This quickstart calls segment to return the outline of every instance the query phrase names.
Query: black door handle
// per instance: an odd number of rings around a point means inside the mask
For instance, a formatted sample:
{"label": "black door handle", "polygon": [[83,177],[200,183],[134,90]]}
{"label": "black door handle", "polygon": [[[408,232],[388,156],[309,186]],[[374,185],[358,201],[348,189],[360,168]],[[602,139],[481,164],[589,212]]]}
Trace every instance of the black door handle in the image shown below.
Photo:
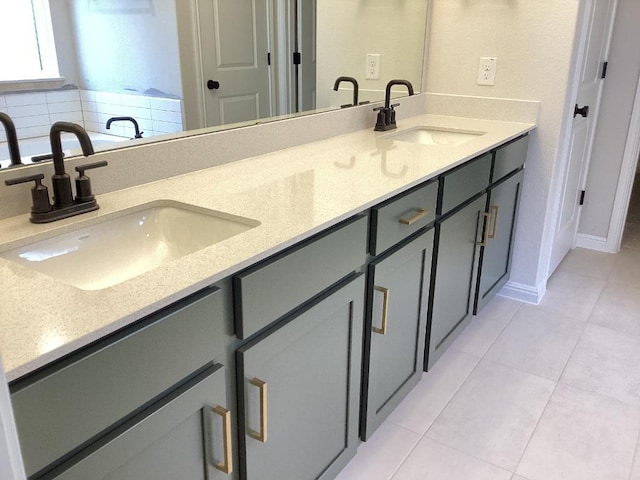
{"label": "black door handle", "polygon": [[220,88],[220,83],[217,81],[212,80],[208,80],[207,83],[207,88],[210,90],[216,90]]}
{"label": "black door handle", "polygon": [[578,107],[578,104],[575,104],[574,113],[574,118],[579,115],[580,115],[585,118],[588,117],[589,111],[589,106],[585,106],[581,108]]}

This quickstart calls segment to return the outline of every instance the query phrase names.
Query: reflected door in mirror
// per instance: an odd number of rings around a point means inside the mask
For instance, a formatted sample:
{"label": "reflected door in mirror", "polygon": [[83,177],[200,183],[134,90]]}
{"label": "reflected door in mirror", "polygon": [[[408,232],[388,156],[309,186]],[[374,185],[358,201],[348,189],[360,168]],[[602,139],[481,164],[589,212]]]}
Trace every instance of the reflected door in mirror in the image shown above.
{"label": "reflected door in mirror", "polygon": [[198,0],[199,14],[202,68],[205,81],[210,78],[219,83],[219,89],[205,89],[205,113],[207,126],[213,126],[247,121],[272,116],[269,66],[267,60],[269,50],[266,2],[255,0]]}

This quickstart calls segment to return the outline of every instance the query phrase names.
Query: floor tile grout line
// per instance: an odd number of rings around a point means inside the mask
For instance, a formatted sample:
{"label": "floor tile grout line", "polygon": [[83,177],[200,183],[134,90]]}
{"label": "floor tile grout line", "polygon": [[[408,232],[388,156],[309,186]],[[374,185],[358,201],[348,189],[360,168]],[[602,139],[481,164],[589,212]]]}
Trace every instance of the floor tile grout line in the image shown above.
{"label": "floor tile grout line", "polygon": [[640,457],[638,454],[638,449],[640,446],[640,430],[639,430],[635,447],[634,453],[632,457],[632,461],[630,466],[628,475],[627,476],[627,480],[633,480],[631,476],[633,472],[635,463]]}
{"label": "floor tile grout line", "polygon": [[400,469],[415,450],[422,440],[423,436],[406,428],[401,426],[394,423],[397,427],[401,428],[406,431],[419,435],[418,439],[411,449],[406,453],[404,457],[388,478],[388,480],[393,480],[393,477],[397,474]]}
{"label": "floor tile grout line", "polygon": [[515,470],[511,470],[502,466],[496,464],[486,459],[481,458],[452,446],[442,442],[438,440],[427,437],[427,439],[438,444],[453,450],[464,455],[484,463],[500,469],[507,472],[511,473],[512,477],[515,473]]}
{"label": "floor tile grout line", "polygon": [[583,322],[581,333],[573,347],[558,378],[555,382],[554,388],[538,419],[534,428],[531,433],[527,442],[519,458],[513,474],[517,474],[518,470],[535,434],[538,430],[541,421],[548,409],[553,397],[555,394],[568,365],[572,358],[578,346],[584,335],[585,329],[586,331],[587,322]]}

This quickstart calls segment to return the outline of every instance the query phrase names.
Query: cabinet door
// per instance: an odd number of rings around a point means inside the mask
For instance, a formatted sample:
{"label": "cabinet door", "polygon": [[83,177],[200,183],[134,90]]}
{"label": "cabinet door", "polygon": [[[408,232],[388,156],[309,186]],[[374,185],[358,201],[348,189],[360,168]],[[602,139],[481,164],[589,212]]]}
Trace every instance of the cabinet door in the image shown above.
{"label": "cabinet door", "polygon": [[481,252],[477,301],[475,313],[479,312],[508,280],[510,269],[512,248],[519,200],[523,176],[523,171],[521,170],[503,182],[490,189],[489,196],[489,215],[487,241]]}
{"label": "cabinet door", "polygon": [[173,480],[182,478],[192,480],[217,480],[233,478],[225,472],[232,470],[230,446],[230,420],[223,407],[226,403],[224,368],[220,365],[212,365],[168,395],[165,399],[151,406],[124,425],[79,453],[80,461],[73,457],[47,477],[59,480]]}
{"label": "cabinet door", "polygon": [[237,355],[240,432],[241,476],[249,480],[309,480],[333,478],[355,454],[358,442],[358,418],[360,390],[364,286],[363,275],[359,276],[321,299],[315,305],[282,321],[278,326],[238,350]]}
{"label": "cabinet door", "polygon": [[483,222],[486,200],[485,194],[441,222],[437,226],[437,257],[434,281],[432,305],[429,326],[429,346],[427,366],[431,367],[470,320],[473,310],[479,245],[483,231]]}
{"label": "cabinet door", "polygon": [[395,252],[370,265],[365,342],[365,371],[363,409],[363,439],[367,440],[391,412],[419,381],[423,371],[427,309],[434,231],[430,230]]}

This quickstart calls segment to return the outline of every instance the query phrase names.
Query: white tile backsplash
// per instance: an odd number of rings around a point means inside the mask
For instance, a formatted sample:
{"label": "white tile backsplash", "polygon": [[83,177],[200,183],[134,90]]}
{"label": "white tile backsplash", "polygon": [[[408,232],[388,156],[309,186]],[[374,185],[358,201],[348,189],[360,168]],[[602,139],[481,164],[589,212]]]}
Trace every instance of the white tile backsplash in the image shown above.
{"label": "white tile backsplash", "polygon": [[124,94],[122,96],[122,105],[126,107],[134,107],[147,109],[151,109],[150,97],[138,95]]}
{"label": "white tile backsplash", "polygon": [[48,115],[49,111],[48,112],[47,104],[44,103],[35,105],[13,106],[8,106],[8,113],[13,119],[20,117],[40,115]]}
{"label": "white tile backsplash", "polygon": [[156,97],[150,97],[151,108],[155,110],[163,110],[175,112],[182,112],[181,104],[181,100],[177,99],[171,99]]}
{"label": "white tile backsplash", "polygon": [[50,120],[49,115],[45,114],[41,115],[38,115],[21,117],[17,117],[13,119],[14,124],[17,130],[18,129],[37,126],[46,126],[50,125]]}
{"label": "white tile backsplash", "polygon": [[63,102],[80,102],[80,94],[78,90],[68,90],[66,91],[55,91],[46,93],[46,102],[49,104]]}
{"label": "white tile backsplash", "polygon": [[[106,121],[113,116],[129,116],[135,119],[146,137],[183,131],[181,105],[180,99],[157,98],[143,95],[125,94],[84,90],[62,90],[57,91],[17,94],[0,95],[0,110],[10,115],[13,119],[20,139],[46,135],[51,124],[57,121],[66,121],[83,125],[87,130],[133,137],[135,133],[133,126],[124,122],[113,126],[111,130],[106,130]],[[0,141],[6,141],[6,134],[0,128]]]}
{"label": "white tile backsplash", "polygon": [[184,129],[181,123],[174,123],[157,121],[153,120],[153,131],[159,133],[173,133],[180,132]]}
{"label": "white tile backsplash", "polygon": [[46,95],[43,93],[27,93],[25,94],[10,94],[5,96],[6,100],[7,106],[12,107],[31,105],[41,105],[46,104]]}
{"label": "white tile backsplash", "polygon": [[121,95],[116,93],[105,92],[95,91],[95,99],[96,103],[109,104],[122,106],[122,100]]}
{"label": "white tile backsplash", "polygon": [[76,112],[82,113],[82,109],[80,101],[76,101],[66,102],[52,103],[48,104],[49,114],[63,113]]}
{"label": "white tile backsplash", "polygon": [[62,121],[81,124],[83,121],[83,116],[81,111],[70,111],[72,112],[67,112],[53,113],[49,115],[50,125],[58,121]]}

